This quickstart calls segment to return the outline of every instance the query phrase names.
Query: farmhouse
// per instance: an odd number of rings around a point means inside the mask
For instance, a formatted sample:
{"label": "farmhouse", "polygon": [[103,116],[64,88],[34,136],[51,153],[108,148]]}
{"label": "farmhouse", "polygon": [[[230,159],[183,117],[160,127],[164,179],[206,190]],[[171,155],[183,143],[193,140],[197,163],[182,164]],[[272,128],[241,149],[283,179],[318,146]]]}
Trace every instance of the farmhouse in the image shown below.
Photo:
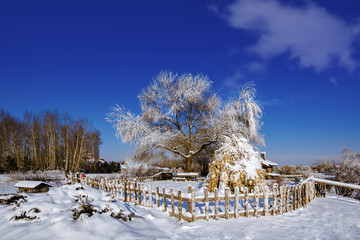
{"label": "farmhouse", "polygon": [[40,181],[21,181],[16,184],[15,183],[15,187],[18,187],[18,191],[21,192],[38,193],[43,192],[47,192],[51,186],[47,183]]}
{"label": "farmhouse", "polygon": [[267,160],[266,161],[266,157],[265,152],[261,152],[261,161],[262,167],[266,172],[267,173],[273,173],[274,171],[274,169],[278,167],[278,164],[274,162]]}

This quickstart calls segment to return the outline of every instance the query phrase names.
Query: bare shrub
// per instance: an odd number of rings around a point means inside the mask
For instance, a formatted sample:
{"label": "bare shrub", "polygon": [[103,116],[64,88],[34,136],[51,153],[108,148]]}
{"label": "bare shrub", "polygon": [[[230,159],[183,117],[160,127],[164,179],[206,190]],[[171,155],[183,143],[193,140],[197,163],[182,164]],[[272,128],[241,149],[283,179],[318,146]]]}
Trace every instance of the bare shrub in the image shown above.
{"label": "bare shrub", "polygon": [[[327,174],[335,175],[335,180],[340,182],[349,183],[360,185],[360,154],[354,151],[347,149],[342,149],[342,155],[337,164],[334,160],[327,159],[317,162],[315,166],[319,172]],[[360,200],[360,191],[356,191],[351,189],[336,187],[335,189],[336,193],[348,197],[352,197]]]}
{"label": "bare shrub", "polygon": [[110,215],[111,217],[125,221],[132,221],[132,218],[136,215],[133,213],[126,215],[124,212],[124,210],[120,209],[118,213],[117,214],[113,212]]}
{"label": "bare shrub", "polygon": [[24,219],[29,220],[33,220],[37,218],[36,216],[32,216],[26,215],[32,210],[27,211],[29,212],[23,211],[19,214],[21,215],[16,215],[9,219],[9,221],[13,219],[16,220]]}
{"label": "bare shrub", "polygon": [[16,195],[18,194],[14,195],[5,199],[2,203],[7,205],[11,205],[16,204],[14,205],[20,206],[22,202],[23,204],[25,201],[26,196],[20,195]]}
{"label": "bare shrub", "polygon": [[84,195],[79,195],[74,197],[76,198],[75,201],[79,204],[78,208],[74,208],[72,209],[73,215],[73,219],[76,220],[83,214],[85,214],[90,217],[91,216],[97,211],[92,204],[89,203],[88,196]]}

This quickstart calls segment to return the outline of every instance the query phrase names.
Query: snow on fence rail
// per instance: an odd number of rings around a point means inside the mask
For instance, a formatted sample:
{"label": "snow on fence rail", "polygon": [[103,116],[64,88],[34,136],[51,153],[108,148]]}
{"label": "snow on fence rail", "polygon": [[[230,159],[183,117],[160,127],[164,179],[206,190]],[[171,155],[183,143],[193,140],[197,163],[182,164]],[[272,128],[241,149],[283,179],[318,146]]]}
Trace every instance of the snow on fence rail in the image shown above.
{"label": "snow on fence rail", "polygon": [[355,190],[360,190],[360,185],[352,184],[345,183],[339,182],[328,180],[316,178],[313,178],[314,181],[320,183],[327,185],[331,185],[333,186],[347,188]]}
{"label": "snow on fence rail", "polygon": [[311,178],[316,184],[316,188],[319,193],[323,196],[325,197],[325,192],[328,192],[333,193],[347,197],[350,197],[355,198],[360,200],[360,185],[346,183],[322,179],[311,177]]}
{"label": "snow on fence rail", "polygon": [[203,195],[196,196],[194,187],[188,186],[187,194],[180,191],[175,192],[173,188],[168,189],[156,187],[152,188],[150,184],[141,182],[124,180],[111,180],[95,178],[81,178],[79,179],[71,175],[66,182],[71,183],[79,182],[110,193],[113,198],[140,205],[147,207],[158,208],[176,218],[185,220],[190,222],[200,219],[206,220],[224,218],[238,218],[241,216],[247,217],[252,216],[257,217],[261,215],[267,216],[281,214],[297,209],[306,205],[318,195],[314,181],[307,181],[302,184],[294,186],[282,186],[278,187],[276,183],[271,190],[266,186],[261,192],[256,187],[254,192],[249,192],[247,188],[243,189],[243,194],[239,194],[239,189],[235,188],[234,194],[230,194],[230,189],[226,188],[224,192],[220,193],[216,187],[214,193],[209,193],[205,186]]}

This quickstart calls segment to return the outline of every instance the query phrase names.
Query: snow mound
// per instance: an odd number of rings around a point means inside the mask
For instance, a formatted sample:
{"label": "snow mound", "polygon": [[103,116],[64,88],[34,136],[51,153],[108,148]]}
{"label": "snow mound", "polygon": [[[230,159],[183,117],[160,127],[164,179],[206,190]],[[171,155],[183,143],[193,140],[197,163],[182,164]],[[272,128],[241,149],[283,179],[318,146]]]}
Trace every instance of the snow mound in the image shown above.
{"label": "snow mound", "polygon": [[220,148],[215,153],[215,160],[210,165],[208,178],[206,184],[208,187],[210,192],[214,191],[214,188],[218,188],[222,190],[228,186],[233,193],[235,187],[239,187],[240,191],[243,187],[247,187],[251,191],[256,187],[262,187],[266,186],[265,179],[265,175],[261,165],[259,153],[255,151],[247,139],[233,135],[230,137],[224,136],[224,140]]}

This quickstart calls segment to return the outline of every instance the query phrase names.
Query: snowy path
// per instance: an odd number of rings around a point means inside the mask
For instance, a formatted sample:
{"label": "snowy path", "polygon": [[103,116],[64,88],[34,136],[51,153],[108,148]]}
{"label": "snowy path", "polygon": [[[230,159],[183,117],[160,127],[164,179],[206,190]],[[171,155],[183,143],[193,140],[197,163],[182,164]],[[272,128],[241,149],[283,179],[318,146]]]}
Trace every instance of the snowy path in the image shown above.
{"label": "snowy path", "polygon": [[[119,239],[357,239],[360,235],[360,201],[329,195],[325,198],[317,198],[306,207],[283,215],[254,218],[227,219],[205,221],[201,220],[192,223],[180,222],[157,209],[152,209],[116,201],[111,203],[110,198],[94,189],[80,190],[75,189],[77,185],[67,186],[51,189],[48,194],[33,194],[28,197],[28,201],[14,211],[8,206],[0,205],[0,227],[1,239]],[[100,214],[96,213],[91,217],[86,216],[79,220],[73,220],[71,208],[75,206],[74,195],[85,194],[93,200],[92,204],[102,210],[106,204],[115,211],[122,209],[142,217],[129,222],[120,221],[110,217],[110,212]],[[26,220],[8,221],[11,217],[23,210],[28,210],[37,206],[42,212],[36,215],[40,218],[32,222]]]}

